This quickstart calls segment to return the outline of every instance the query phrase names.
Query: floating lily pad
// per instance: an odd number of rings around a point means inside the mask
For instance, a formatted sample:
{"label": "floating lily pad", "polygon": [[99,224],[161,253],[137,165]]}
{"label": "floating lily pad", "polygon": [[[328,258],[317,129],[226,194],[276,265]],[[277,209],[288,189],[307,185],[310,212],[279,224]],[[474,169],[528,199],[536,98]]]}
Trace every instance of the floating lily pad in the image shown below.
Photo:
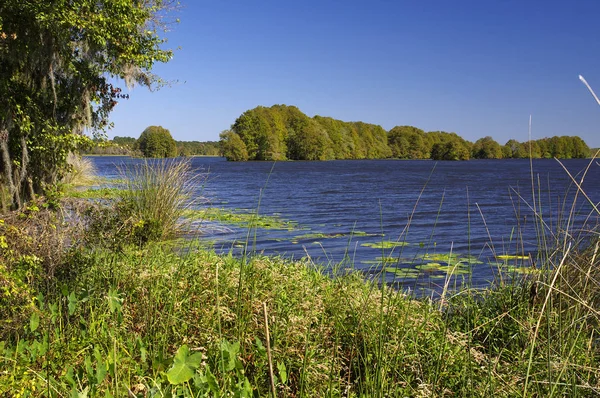
{"label": "floating lily pad", "polygon": [[495,257],[500,260],[528,260],[529,258],[529,256],[517,255],[499,255]]}
{"label": "floating lily pad", "polygon": [[294,237],[294,240],[299,240],[320,239],[329,239],[345,237],[350,236],[378,236],[376,235],[367,233],[363,231],[352,231],[354,232],[330,233],[321,233],[319,232],[309,233],[297,236]]}
{"label": "floating lily pad", "polygon": [[468,274],[470,273],[469,269],[459,265],[443,265],[438,268],[439,270],[448,274],[457,275],[461,275]]}
{"label": "floating lily pad", "polygon": [[387,267],[383,269],[387,272],[395,274],[395,276],[406,279],[416,279],[422,274],[419,271],[411,268],[401,268]]}
{"label": "floating lily pad", "polygon": [[345,236],[345,235],[340,233],[338,234],[315,233],[309,233],[302,235],[296,236],[295,235],[294,240],[303,240],[318,239],[322,239],[337,238]]}
{"label": "floating lily pad", "polygon": [[386,241],[383,241],[379,242],[369,242],[361,244],[361,246],[373,248],[378,249],[391,249],[397,247],[406,246],[409,244],[406,242]]}
{"label": "floating lily pad", "polygon": [[432,262],[431,263],[427,263],[415,266],[415,268],[424,272],[429,272],[440,271],[440,268],[444,266],[440,263]]}
{"label": "floating lily pad", "polygon": [[457,263],[474,265],[477,264],[483,264],[483,262],[476,257],[467,255],[462,255],[458,253],[440,253],[428,254],[428,253],[424,255],[423,254],[422,259],[427,261],[440,262],[453,265]]}
{"label": "floating lily pad", "polygon": [[425,260],[436,262],[446,262],[444,263],[454,262],[458,260],[458,255],[454,253],[438,253],[430,254],[426,253],[428,254],[424,254],[422,258]]}
{"label": "floating lily pad", "polygon": [[361,261],[361,263],[366,264],[393,264],[397,263],[401,260],[400,259],[396,257],[377,257],[373,260],[365,260]]}

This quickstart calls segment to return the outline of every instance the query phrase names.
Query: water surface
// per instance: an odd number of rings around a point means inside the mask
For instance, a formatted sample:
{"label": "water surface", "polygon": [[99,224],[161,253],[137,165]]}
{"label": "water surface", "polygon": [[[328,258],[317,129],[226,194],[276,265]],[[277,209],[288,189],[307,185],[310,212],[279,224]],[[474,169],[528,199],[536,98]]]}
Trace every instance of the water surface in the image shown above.
{"label": "water surface", "polygon": [[[261,215],[274,215],[297,223],[295,230],[261,229],[252,230],[207,222],[199,239],[210,241],[217,251],[240,251],[239,247],[249,239],[248,249],[271,255],[275,254],[293,258],[310,257],[314,262],[331,267],[356,268],[370,275],[378,274],[382,267],[412,270],[406,274],[390,272],[383,274],[388,281],[399,281],[406,287],[436,288],[445,283],[446,272],[417,266],[423,264],[453,265],[462,258],[461,269],[468,268],[469,272],[454,276],[451,283],[466,281],[475,286],[484,286],[497,277],[499,254],[532,255],[528,260],[503,260],[504,265],[530,267],[535,260],[538,244],[534,208],[542,215],[550,234],[565,223],[571,209],[575,210],[577,229],[596,224],[598,219],[588,202],[580,197],[573,208],[576,190],[569,176],[555,159],[533,160],[533,174],[528,160],[474,160],[465,162],[378,160],[312,162],[228,162],[221,158],[196,157],[191,160],[194,169],[208,176],[196,192],[197,197],[205,198],[201,205],[241,212],[257,211]],[[597,203],[600,195],[600,166],[593,162],[582,186],[588,196]],[[109,177],[119,176],[114,164],[139,162],[131,158],[93,157],[100,174]],[[563,160],[564,164],[574,177],[581,178],[581,172],[588,166],[589,160]],[[391,244],[382,241],[407,243],[391,249]],[[532,174],[535,191],[532,195]]]}

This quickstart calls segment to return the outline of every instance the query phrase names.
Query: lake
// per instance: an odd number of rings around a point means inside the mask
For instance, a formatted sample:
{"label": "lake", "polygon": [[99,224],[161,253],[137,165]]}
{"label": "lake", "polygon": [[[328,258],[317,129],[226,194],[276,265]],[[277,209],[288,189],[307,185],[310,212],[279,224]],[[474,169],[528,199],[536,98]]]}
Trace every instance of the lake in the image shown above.
{"label": "lake", "polygon": [[[289,228],[249,228],[213,221],[203,222],[194,238],[210,244],[216,251],[240,253],[245,242],[249,251],[298,259],[304,257],[329,268],[356,269],[373,278],[385,267],[385,279],[402,287],[428,291],[438,289],[448,281],[453,286],[466,282],[475,287],[485,286],[500,275],[513,275],[527,272],[535,260],[538,247],[538,233],[534,205],[546,224],[547,238],[565,226],[572,208],[574,217],[573,232],[592,227],[598,223],[598,216],[581,194],[573,207],[576,190],[569,176],[556,160],[542,159],[533,161],[534,200],[532,193],[532,173],[529,160],[475,160],[464,162],[443,162],[404,160],[376,160],[309,162],[228,162],[221,158],[191,158],[194,170],[207,176],[196,190],[197,208],[214,207],[226,212],[259,214],[293,222]],[[120,177],[115,164],[131,164],[141,160],[121,157],[92,157],[100,175],[109,178]],[[600,166],[594,161],[581,187],[595,204],[600,196]],[[590,160],[562,160],[566,168],[579,180]],[[519,255],[525,258],[501,257],[503,255]]]}

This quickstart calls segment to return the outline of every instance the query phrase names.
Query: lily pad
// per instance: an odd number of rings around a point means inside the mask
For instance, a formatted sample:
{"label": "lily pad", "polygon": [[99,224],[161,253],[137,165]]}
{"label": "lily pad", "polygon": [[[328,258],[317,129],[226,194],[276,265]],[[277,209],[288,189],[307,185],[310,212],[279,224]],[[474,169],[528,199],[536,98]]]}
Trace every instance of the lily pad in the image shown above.
{"label": "lily pad", "polygon": [[440,263],[432,262],[431,263],[427,263],[415,266],[415,268],[421,271],[425,272],[429,272],[440,271],[440,268],[444,266]]}
{"label": "lily pad", "polygon": [[386,241],[383,241],[379,242],[369,242],[361,244],[361,246],[373,248],[378,249],[391,249],[397,247],[405,246],[410,245],[406,242]]}
{"label": "lily pad", "polygon": [[462,266],[458,265],[443,265],[439,267],[439,270],[446,273],[447,274],[456,275],[460,275],[469,274],[470,272],[468,269]]}
{"label": "lily pad", "polygon": [[383,269],[387,272],[395,274],[398,277],[406,279],[417,279],[421,274],[420,272],[414,269],[410,268],[401,268],[387,267]]}

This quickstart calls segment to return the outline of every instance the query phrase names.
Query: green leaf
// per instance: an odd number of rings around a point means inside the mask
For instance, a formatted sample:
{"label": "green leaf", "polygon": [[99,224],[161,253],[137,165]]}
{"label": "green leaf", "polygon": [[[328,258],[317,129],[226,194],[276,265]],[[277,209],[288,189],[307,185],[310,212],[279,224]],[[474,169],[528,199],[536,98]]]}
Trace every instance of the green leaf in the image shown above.
{"label": "green leaf", "polygon": [[72,292],[71,292],[68,297],[68,311],[69,315],[73,315],[76,309],[78,302],[78,301],[74,293]]}
{"label": "green leaf", "polygon": [[236,368],[236,363],[237,357],[240,351],[240,342],[230,343],[226,340],[221,341],[221,351],[223,358],[224,364],[223,364],[226,371],[230,371]]}
{"label": "green leaf", "polygon": [[266,348],[264,346],[261,340],[257,337],[255,337],[255,345],[258,352],[261,357],[266,358],[267,354]]}
{"label": "green leaf", "polygon": [[282,384],[286,384],[287,380],[287,371],[284,363],[282,362],[278,362],[277,365],[277,369],[278,367],[279,374]]}
{"label": "green leaf", "polygon": [[30,331],[33,332],[39,327],[40,322],[40,318],[38,313],[37,312],[33,312],[30,318]]}
{"label": "green leaf", "polygon": [[173,365],[172,366],[167,373],[167,377],[170,383],[175,385],[185,383],[193,377],[195,371],[199,366],[202,360],[202,355],[199,353],[189,355],[189,350],[187,345],[183,345],[178,350],[175,356]]}
{"label": "green leaf", "polygon": [[116,289],[110,289],[107,296],[109,307],[111,313],[118,312],[120,312],[122,307],[122,299],[120,298]]}
{"label": "green leaf", "polygon": [[220,391],[216,378],[209,368],[207,368],[206,371],[205,380],[208,385],[211,392],[217,396],[219,395]]}

